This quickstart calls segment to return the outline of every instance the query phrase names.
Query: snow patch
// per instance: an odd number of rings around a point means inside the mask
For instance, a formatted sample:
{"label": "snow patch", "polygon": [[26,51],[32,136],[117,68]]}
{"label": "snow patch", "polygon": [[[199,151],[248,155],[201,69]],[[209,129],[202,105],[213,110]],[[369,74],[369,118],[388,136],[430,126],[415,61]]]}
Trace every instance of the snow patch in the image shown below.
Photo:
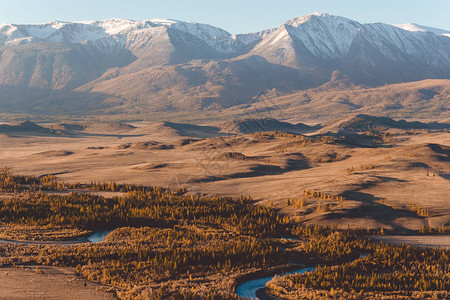
{"label": "snow patch", "polygon": [[442,29],[430,27],[425,26],[413,23],[408,23],[406,24],[397,24],[392,26],[394,26],[408,31],[415,32],[431,32],[437,35],[442,35],[446,36],[450,35],[450,31],[447,31]]}
{"label": "snow patch", "polygon": [[156,24],[165,25],[165,26],[175,24],[179,22],[179,21],[168,19],[153,19],[149,20],[149,21]]}

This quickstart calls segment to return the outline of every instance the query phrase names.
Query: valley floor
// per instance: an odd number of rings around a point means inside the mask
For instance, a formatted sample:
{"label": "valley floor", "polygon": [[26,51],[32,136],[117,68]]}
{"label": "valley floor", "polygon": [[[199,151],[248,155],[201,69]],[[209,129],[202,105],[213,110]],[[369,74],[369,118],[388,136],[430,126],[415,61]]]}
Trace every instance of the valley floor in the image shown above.
{"label": "valley floor", "polygon": [[[439,227],[450,224],[450,204],[448,196],[448,186],[450,178],[450,132],[418,130],[413,134],[404,130],[393,133],[389,142],[370,146],[370,138],[365,135],[333,141],[321,141],[323,134],[317,135],[313,131],[304,136],[249,134],[230,136],[219,135],[197,129],[181,133],[161,123],[139,123],[133,128],[115,128],[107,124],[99,125],[93,129],[67,134],[40,136],[24,133],[14,136],[3,135],[0,141],[0,166],[9,166],[14,173],[34,175],[55,174],[61,180],[67,182],[113,181],[176,188],[186,187],[190,193],[213,194],[232,196],[249,195],[260,204],[277,208],[282,213],[309,224],[336,225],[368,228],[384,228],[391,231],[406,232],[426,227]],[[301,207],[297,204],[304,195],[305,190],[316,191],[326,195],[343,196],[343,203],[322,201],[316,197],[309,197]],[[319,204],[330,208],[320,213]]]}

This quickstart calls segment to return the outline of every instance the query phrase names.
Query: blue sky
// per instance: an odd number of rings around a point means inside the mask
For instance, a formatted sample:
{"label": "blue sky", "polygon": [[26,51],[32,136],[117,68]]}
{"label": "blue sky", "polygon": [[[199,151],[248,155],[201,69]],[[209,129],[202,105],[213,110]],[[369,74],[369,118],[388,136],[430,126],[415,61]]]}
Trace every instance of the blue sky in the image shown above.
{"label": "blue sky", "polygon": [[56,20],[70,21],[85,20],[95,20],[115,18],[125,18],[139,20],[158,18],[168,18],[205,23],[220,27],[233,33],[241,33],[252,32],[279,26],[289,19],[316,11],[329,13],[346,17],[363,23],[378,22],[393,24],[414,22],[423,25],[450,30],[450,0],[314,0],[305,1],[301,0],[219,0],[157,0],[49,0],[0,0],[0,23],[41,23]]}

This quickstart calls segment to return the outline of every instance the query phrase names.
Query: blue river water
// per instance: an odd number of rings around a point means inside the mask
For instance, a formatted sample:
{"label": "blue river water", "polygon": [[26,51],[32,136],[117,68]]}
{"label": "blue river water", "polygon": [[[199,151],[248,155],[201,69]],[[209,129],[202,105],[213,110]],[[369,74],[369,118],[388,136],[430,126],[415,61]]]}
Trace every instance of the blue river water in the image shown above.
{"label": "blue river water", "polygon": [[92,236],[87,237],[87,240],[91,242],[92,243],[97,243],[102,242],[105,238],[112,230],[101,230],[103,231],[98,231],[91,235]]}
{"label": "blue river water", "polygon": [[4,240],[0,239],[0,243],[7,243],[27,245],[71,245],[89,242],[92,243],[98,243],[104,241],[105,237],[113,230],[102,230],[100,231],[96,231],[91,235],[87,237],[84,237],[72,240],[58,241],[28,241],[8,240]]}
{"label": "blue river water", "polygon": [[[236,290],[236,294],[243,297],[250,299],[257,299],[256,292],[261,289],[264,289],[267,282],[268,282],[274,278],[274,276],[269,276],[271,277],[266,277],[247,281],[239,285]],[[313,271],[317,268],[315,267],[307,267],[309,268],[304,268],[288,272],[277,274],[275,275],[278,276],[291,275],[298,274],[302,274]],[[367,257],[367,253],[362,253],[358,258],[363,258]]]}
{"label": "blue river water", "polygon": [[[265,288],[266,283],[274,278],[274,276],[269,276],[271,277],[266,277],[247,281],[239,285],[236,290],[237,295],[247,298],[252,299],[257,299],[256,296],[256,292],[257,290]],[[278,274],[276,275],[279,276],[286,275],[301,274],[313,271],[316,268],[302,268],[304,269],[300,269],[289,272]]]}

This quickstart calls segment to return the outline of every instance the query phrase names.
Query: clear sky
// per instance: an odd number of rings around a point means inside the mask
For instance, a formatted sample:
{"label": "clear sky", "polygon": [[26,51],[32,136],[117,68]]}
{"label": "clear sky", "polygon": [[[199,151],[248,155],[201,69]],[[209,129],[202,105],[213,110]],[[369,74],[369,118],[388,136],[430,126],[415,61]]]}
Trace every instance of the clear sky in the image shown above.
{"label": "clear sky", "polygon": [[69,21],[92,20],[100,20],[114,18],[124,18],[136,20],[141,20],[157,18],[169,18],[210,24],[224,29],[232,33],[247,33],[277,27],[296,16],[300,16],[313,12],[325,12],[346,17],[363,23],[380,22],[391,24],[407,23],[411,22],[433,27],[450,30],[450,0],[302,0],[165,0],[16,0],[0,0],[0,23],[44,23],[54,20]]}

